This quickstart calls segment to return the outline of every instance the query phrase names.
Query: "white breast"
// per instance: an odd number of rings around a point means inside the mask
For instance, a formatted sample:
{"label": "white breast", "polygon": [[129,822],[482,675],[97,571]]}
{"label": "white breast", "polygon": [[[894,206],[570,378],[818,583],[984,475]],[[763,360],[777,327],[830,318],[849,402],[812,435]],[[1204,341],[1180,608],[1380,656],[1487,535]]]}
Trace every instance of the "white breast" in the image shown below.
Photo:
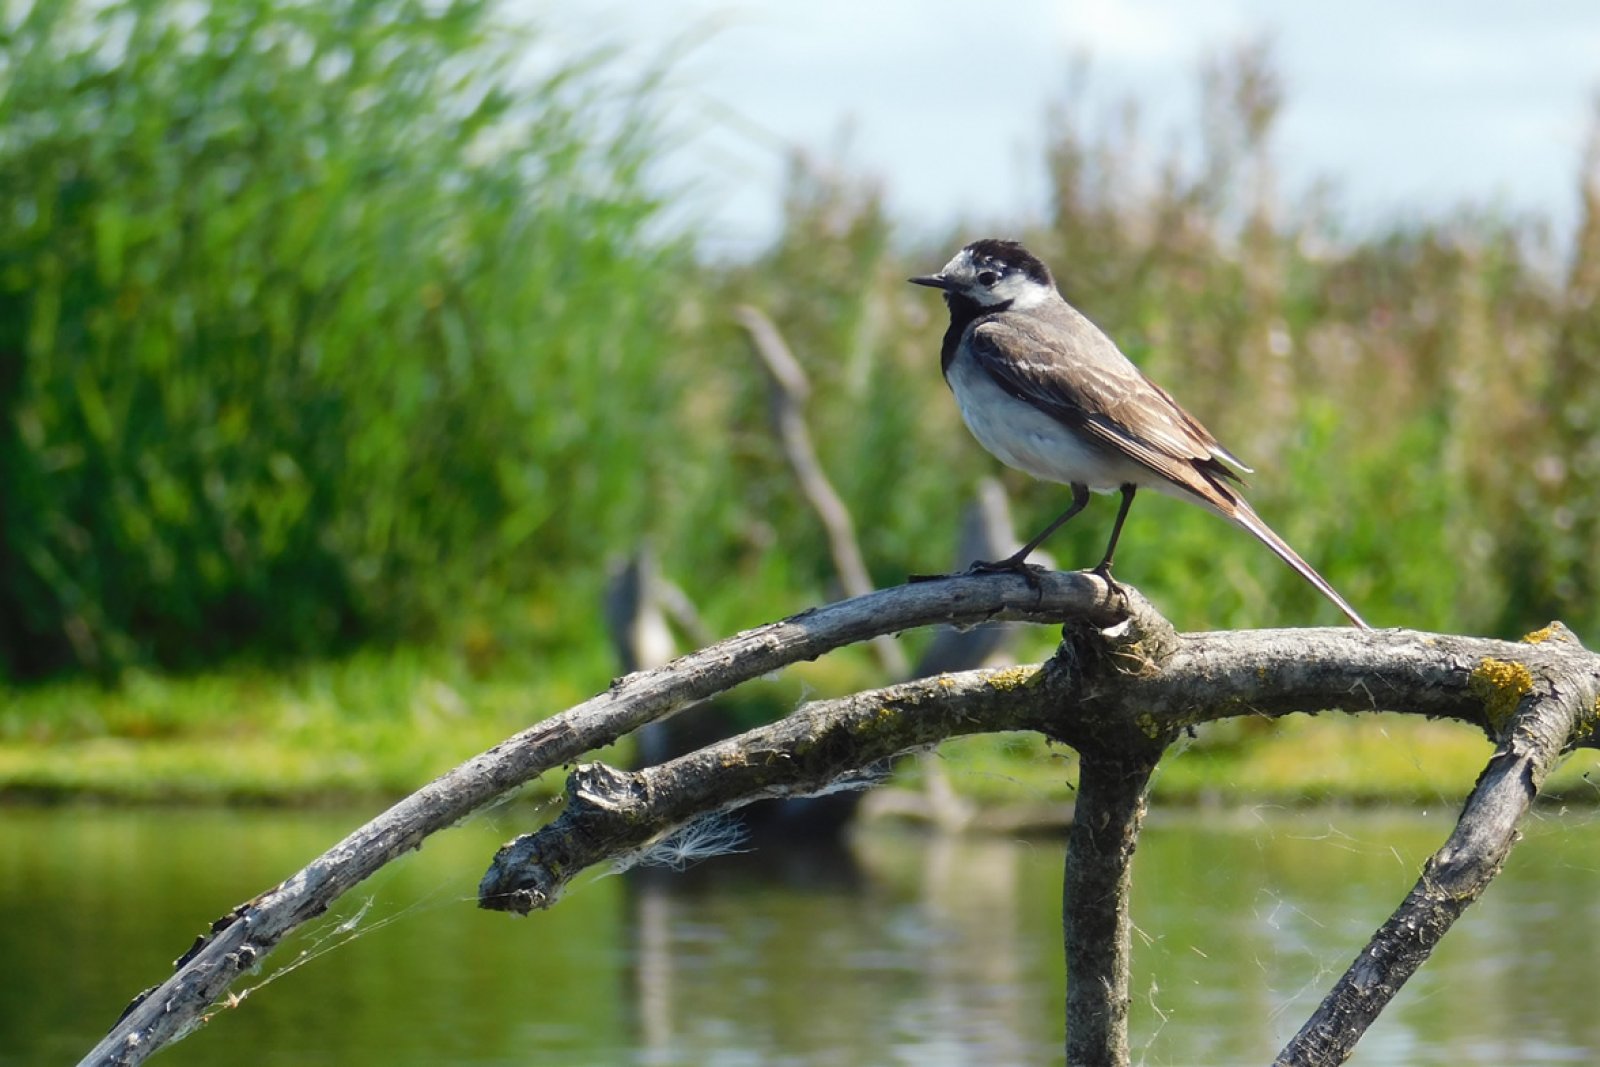
{"label": "white breast", "polygon": [[1112,492],[1124,484],[1153,485],[1160,481],[1146,467],[1084,443],[1057,420],[1006,393],[964,350],[953,360],[946,376],[967,426],[983,447],[1008,465],[1041,479],[1065,484],[1081,483],[1098,492]]}

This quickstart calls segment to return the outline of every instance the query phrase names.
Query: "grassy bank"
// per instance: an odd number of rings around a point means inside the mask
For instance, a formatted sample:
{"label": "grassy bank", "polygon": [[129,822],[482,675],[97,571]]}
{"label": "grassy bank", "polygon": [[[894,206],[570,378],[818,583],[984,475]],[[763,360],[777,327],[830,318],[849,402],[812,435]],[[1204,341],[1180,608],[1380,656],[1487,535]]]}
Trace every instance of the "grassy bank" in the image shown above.
{"label": "grassy bank", "polygon": [[[134,674],[112,693],[86,683],[65,683],[0,694],[0,799],[53,801],[86,798],[109,802],[314,804],[401,796],[536,720],[584,699],[608,682],[604,660],[573,659],[556,670],[533,660],[501,660],[486,672],[456,652],[401,650],[275,670],[238,670],[179,678]],[[1460,725],[1389,715],[1350,716],[1294,716],[1278,723],[1235,721],[1211,725],[1170,754],[1153,783],[1155,803],[1236,805],[1400,802],[1427,807],[1454,806],[1466,795],[1492,748],[1480,733]],[[1048,803],[1071,799],[1076,767],[1071,753],[1029,736],[955,740],[941,749],[941,762],[957,791],[982,803]],[[806,695],[869,680],[871,664],[846,656],[841,663],[804,664],[776,680],[755,683],[740,692],[741,712],[755,717],[782,714]],[[1585,752],[1572,757],[1552,778],[1546,793],[1577,803],[1600,802],[1599,754]],[[918,768],[908,760],[899,774],[900,784],[915,786]],[[532,788],[546,793],[561,788],[561,775],[551,774]],[[627,743],[598,757],[625,761]]]}
{"label": "grassy bank", "polygon": [[59,798],[83,795],[112,801],[316,803],[354,795],[403,795],[519,728],[586,697],[575,679],[602,676],[604,669],[568,662],[556,670],[529,662],[499,661],[486,672],[453,651],[401,648],[287,667],[231,670],[175,676],[132,672],[112,691],[90,682],[55,683],[6,694],[0,718],[0,792],[22,797]]}

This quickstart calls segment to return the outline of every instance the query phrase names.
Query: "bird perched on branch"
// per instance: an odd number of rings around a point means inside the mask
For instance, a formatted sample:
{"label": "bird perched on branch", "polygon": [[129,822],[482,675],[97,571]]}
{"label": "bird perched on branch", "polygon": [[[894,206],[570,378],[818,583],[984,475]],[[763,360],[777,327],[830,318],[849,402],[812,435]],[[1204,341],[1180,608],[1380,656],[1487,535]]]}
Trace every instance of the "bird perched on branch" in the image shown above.
{"label": "bird perched on branch", "polygon": [[912,283],[942,289],[951,317],[941,348],[942,370],[969,429],[985,448],[1007,464],[1038,478],[1071,486],[1072,505],[1010,558],[973,564],[974,572],[1030,572],[1026,557],[1052,533],[1086,506],[1091,492],[1121,492],[1121,503],[1103,559],[1093,570],[1116,588],[1111,572],[1114,551],[1136,491],[1144,486],[1206,507],[1254,535],[1337,606],[1357,627],[1369,628],[1352,607],[1278,535],[1260,519],[1239,492],[1240,474],[1252,472],[1170,396],[1134,366],[1108,337],[1060,296],[1047,265],[1016,242],[988,238],[967,245],[936,274],[909,279]]}

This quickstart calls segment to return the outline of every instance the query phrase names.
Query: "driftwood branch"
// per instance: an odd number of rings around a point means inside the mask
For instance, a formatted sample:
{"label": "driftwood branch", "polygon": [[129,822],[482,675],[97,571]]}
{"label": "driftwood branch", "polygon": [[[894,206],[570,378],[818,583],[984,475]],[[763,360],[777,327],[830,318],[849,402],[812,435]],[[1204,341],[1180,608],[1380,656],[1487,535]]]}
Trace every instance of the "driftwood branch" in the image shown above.
{"label": "driftwood branch", "polygon": [[1037,588],[1014,576],[982,576],[900,587],[829,605],[746,631],[656,669],[620,678],[608,691],[516,735],[439,778],[357,830],[287,880],[223,916],[179,963],[171,977],[136,1000],[103,1040],[80,1062],[86,1065],[137,1064],[199,1023],[239,976],[253,968],[289,933],[327,910],[340,897],[390,861],[422,845],[424,840],[542,773],[607,744],[646,723],[798,661],[812,659],[840,646],[931,624],[969,625],[997,619],[1051,623],[1078,616],[1109,626],[1121,616],[1108,586],[1090,574],[1047,575]]}
{"label": "driftwood branch", "polygon": [[813,705],[787,720],[635,775],[588,767],[570,782],[571,809],[549,828],[503,849],[485,883],[487,907],[545,906],[583,866],[626,856],[687,821],[758,797],[810,791],[958,733],[1028,728],[1079,749],[1085,774],[1068,871],[1074,909],[1100,907],[1079,919],[1068,960],[1069,986],[1079,985],[1074,1062],[1123,1062],[1126,1019],[1126,890],[1148,765],[1179,730],[1216,718],[1321,709],[1406,711],[1470,722],[1501,742],[1450,843],[1429,866],[1419,887],[1348,975],[1351,997],[1335,991],[1328,1038],[1311,1037],[1285,1051],[1284,1063],[1336,1063],[1388,998],[1365,961],[1419,960],[1498,867],[1517,820],[1561,750],[1594,737],[1600,659],[1566,640],[1516,643],[1398,631],[1310,630],[1178,635],[1135,593],[1119,599],[1093,575],[1054,573],[1033,587],[1017,576],[964,577],[891,589],[814,610],[745,632],[655,670],[620,678],[607,692],[536,725],[445,775],[357,831],[296,875],[223,917],[163,985],[137,1002],[84,1064],[137,1063],[199,1022],[240,973],[255,966],[284,936],[387,862],[530,778],[696,701],[832,648],[917,626],[1008,619],[1067,622],[1059,651],[1045,666],[937,677]]}

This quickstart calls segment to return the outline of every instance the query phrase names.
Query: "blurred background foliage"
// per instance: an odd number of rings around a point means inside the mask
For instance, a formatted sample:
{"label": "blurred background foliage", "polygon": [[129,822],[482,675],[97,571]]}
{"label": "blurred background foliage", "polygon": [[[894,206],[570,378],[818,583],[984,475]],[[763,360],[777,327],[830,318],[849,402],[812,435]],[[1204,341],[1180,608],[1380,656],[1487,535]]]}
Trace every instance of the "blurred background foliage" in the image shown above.
{"label": "blurred background foliage", "polygon": [[513,84],[512,65],[526,39],[494,24],[483,1],[347,0],[324,4],[239,0],[197,5],[127,2],[34,4],[10,15],[0,60],[0,652],[12,678],[80,668],[112,673],[130,664],[187,667],[235,654],[324,653],[364,640],[427,637],[483,597],[569,594],[583,585],[572,569],[647,523],[682,521],[667,497],[679,453],[662,449],[683,409],[670,360],[688,246],[645,235],[660,206],[643,178],[656,144],[648,88],[598,76],[604,57],[582,57]]}
{"label": "blurred background foliage", "polygon": [[[64,1],[6,6],[0,48],[0,672],[10,680],[298,659],[393,643],[455,648],[477,670],[514,648],[589,671],[605,657],[598,598],[606,560],[648,539],[719,632],[779,616],[831,595],[832,567],[817,522],[798,495],[767,424],[766,383],[729,311],[747,301],[771,314],[814,379],[809,415],[823,462],[851,509],[878,582],[950,567],[960,511],[977,477],[998,467],[967,437],[936,370],[943,306],[903,279],[939,266],[977,227],[924,244],[894,233],[871,180],[813,159],[796,159],[780,239],[752,261],[708,265],[696,253],[691,190],[662,190],[650,168],[671,146],[671,118],[656,75],[626,76],[602,54],[552,59],[532,34],[499,24],[489,0],[215,0],[202,4]],[[1257,508],[1376,624],[1513,636],[1556,617],[1595,637],[1600,502],[1600,158],[1575,178],[1585,206],[1578,234],[1551,235],[1540,220],[1461,211],[1379,232],[1349,233],[1322,202],[1282,208],[1271,139],[1283,92],[1267,51],[1247,46],[1206,66],[1204,114],[1189,143],[1152,151],[1133,103],[1107,118],[1069,91],[1049,120],[1050,217],[1017,233],[1053,265],[1065,293],[1257,470]],[[1118,568],[1185,628],[1336,623],[1336,612],[1249,538],[1190,506],[1141,497]],[[1111,513],[1104,503],[1051,544],[1065,566],[1096,559]],[[1048,520],[1065,494],[1009,472],[1023,531]]]}

